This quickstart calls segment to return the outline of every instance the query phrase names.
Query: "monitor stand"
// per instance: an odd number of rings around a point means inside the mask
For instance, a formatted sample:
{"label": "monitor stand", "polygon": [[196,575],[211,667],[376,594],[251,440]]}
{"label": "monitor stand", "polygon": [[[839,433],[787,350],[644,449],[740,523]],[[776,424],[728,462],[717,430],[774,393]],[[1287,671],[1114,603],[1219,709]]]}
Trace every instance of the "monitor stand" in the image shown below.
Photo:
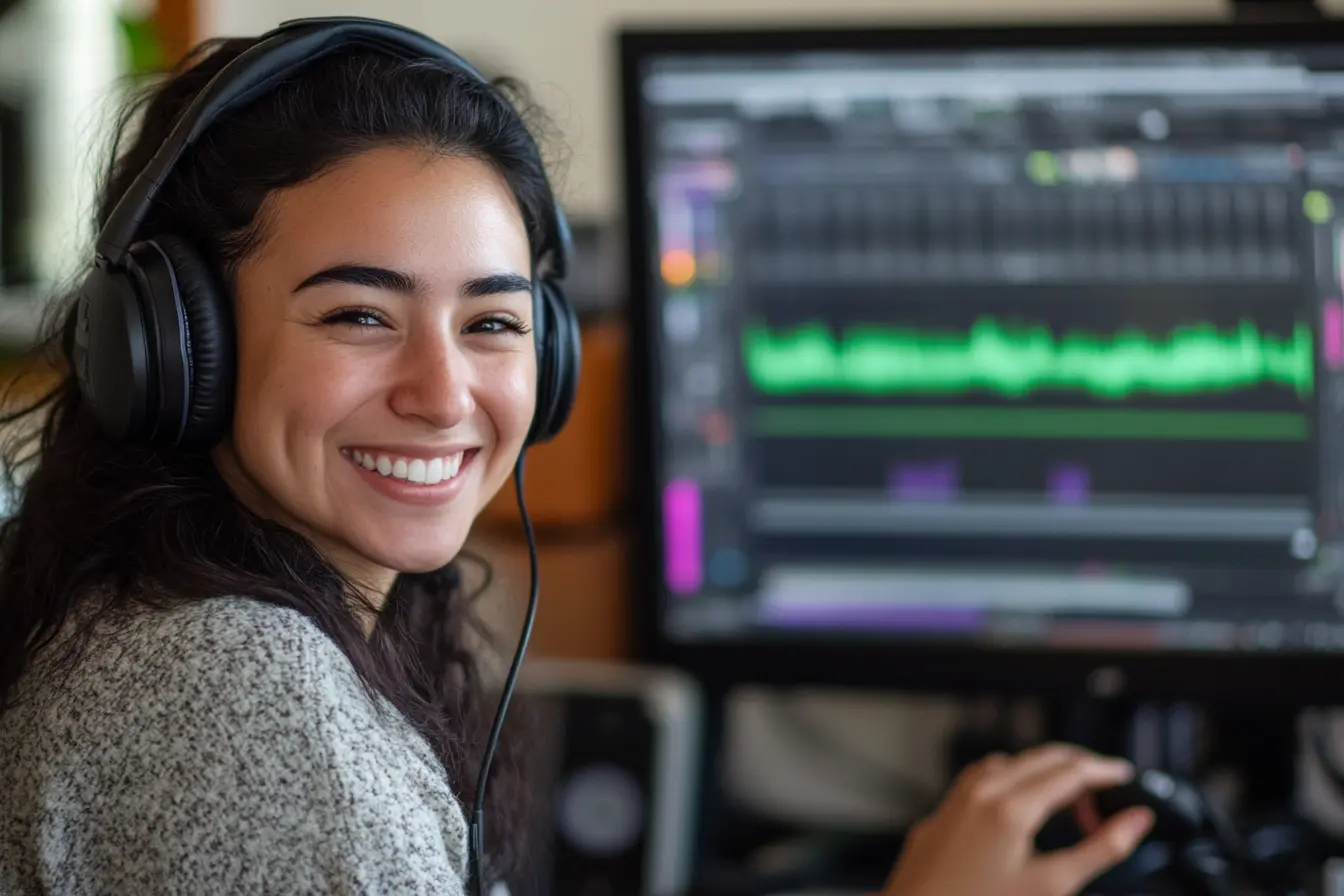
{"label": "monitor stand", "polygon": [[1327,18],[1325,13],[1314,0],[1231,0],[1232,13],[1235,21],[1261,23],[1317,21]]}

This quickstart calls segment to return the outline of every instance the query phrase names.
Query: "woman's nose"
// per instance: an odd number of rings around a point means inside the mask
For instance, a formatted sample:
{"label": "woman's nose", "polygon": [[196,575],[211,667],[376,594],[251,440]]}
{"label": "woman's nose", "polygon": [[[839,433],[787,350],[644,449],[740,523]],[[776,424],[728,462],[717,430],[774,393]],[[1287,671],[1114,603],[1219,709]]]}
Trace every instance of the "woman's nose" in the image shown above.
{"label": "woman's nose", "polygon": [[392,410],[400,416],[420,418],[438,429],[450,429],[469,416],[475,407],[472,385],[472,371],[469,356],[451,339],[437,335],[433,338],[411,340],[404,348],[397,380],[391,399]]}

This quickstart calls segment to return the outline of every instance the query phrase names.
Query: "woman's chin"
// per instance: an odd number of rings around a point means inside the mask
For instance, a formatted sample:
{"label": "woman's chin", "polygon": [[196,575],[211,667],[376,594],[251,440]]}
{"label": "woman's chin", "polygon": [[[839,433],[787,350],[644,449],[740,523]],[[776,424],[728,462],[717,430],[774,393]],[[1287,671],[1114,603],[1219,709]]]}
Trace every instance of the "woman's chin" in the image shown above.
{"label": "woman's chin", "polygon": [[431,572],[442,568],[455,559],[461,551],[465,538],[446,541],[440,540],[432,543],[418,544],[403,542],[395,545],[369,544],[361,552],[370,563],[397,573],[413,574]]}
{"label": "woman's chin", "polygon": [[460,551],[460,547],[458,550],[420,554],[408,556],[400,556],[385,565],[400,574],[417,574],[433,572],[446,566],[454,560]]}

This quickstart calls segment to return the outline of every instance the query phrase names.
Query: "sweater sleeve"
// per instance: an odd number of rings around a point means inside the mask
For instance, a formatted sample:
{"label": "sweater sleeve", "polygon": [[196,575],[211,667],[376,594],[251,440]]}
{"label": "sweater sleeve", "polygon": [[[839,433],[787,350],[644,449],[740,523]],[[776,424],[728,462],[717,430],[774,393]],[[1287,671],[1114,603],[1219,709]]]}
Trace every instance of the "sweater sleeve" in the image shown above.
{"label": "sweater sleeve", "polygon": [[69,776],[72,831],[48,831],[46,864],[57,892],[185,893],[461,893],[466,843],[461,811],[427,745],[391,707],[368,698],[343,654],[300,614],[248,601],[231,600],[210,612],[178,611],[146,633],[142,626],[123,636],[81,677],[99,692],[74,717],[76,742],[97,746]]}

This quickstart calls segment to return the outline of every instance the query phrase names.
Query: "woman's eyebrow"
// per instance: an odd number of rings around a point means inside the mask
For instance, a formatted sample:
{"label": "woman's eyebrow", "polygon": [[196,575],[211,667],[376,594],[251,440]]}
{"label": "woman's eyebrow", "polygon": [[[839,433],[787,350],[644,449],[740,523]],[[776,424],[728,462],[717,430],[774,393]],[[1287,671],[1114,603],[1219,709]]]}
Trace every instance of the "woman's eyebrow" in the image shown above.
{"label": "woman's eyebrow", "polygon": [[409,295],[419,295],[425,292],[424,284],[412,274],[380,267],[358,264],[341,264],[318,271],[305,279],[292,291],[297,293],[307,288],[328,283],[342,283],[379,289]]}
{"label": "woman's eyebrow", "polygon": [[466,280],[461,286],[460,293],[463,297],[472,298],[514,293],[531,292],[533,287],[530,279],[515,273],[502,273]]}
{"label": "woman's eyebrow", "polygon": [[[341,264],[324,269],[309,276],[294,289],[295,294],[310,287],[328,283],[342,283],[384,290],[411,296],[423,295],[428,292],[426,285],[413,274],[376,266],[357,264]],[[530,279],[519,274],[508,272],[468,279],[461,284],[459,294],[467,299],[514,293],[530,293],[533,287]]]}

